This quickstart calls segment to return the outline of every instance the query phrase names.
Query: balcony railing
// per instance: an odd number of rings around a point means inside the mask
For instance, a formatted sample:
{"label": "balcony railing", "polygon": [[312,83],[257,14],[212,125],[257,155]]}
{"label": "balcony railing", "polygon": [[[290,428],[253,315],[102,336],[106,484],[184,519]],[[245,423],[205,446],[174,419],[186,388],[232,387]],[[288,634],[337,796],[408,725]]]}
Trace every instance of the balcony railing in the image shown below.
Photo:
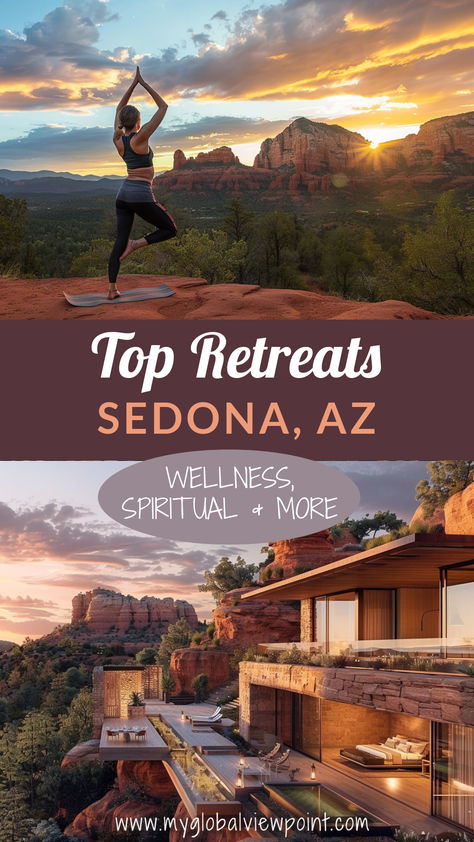
{"label": "balcony railing", "polygon": [[282,663],[300,663],[317,666],[346,666],[424,671],[461,673],[474,675],[474,638],[412,638],[406,639],[365,640],[353,641],[331,641],[328,651],[317,642],[271,643],[259,644],[259,652],[265,659]]}

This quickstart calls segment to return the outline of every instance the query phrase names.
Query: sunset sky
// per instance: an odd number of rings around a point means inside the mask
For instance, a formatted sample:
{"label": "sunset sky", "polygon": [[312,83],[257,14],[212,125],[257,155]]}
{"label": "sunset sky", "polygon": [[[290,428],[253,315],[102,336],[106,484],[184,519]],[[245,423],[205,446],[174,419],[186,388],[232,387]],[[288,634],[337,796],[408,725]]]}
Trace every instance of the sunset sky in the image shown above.
{"label": "sunset sky", "polygon": [[[340,123],[375,142],[409,134],[431,118],[473,110],[474,5],[468,0],[300,0],[245,4],[238,0],[200,0],[73,0],[55,5],[54,0],[19,0],[3,4],[0,37],[0,167],[33,170],[44,168],[84,173],[120,173],[122,168],[110,141],[114,108],[137,63],[170,104],[166,119],[154,139],[156,169],[169,168],[176,147],[190,154],[225,144],[231,145],[244,163],[251,163],[262,139],[274,135],[297,116]],[[149,100],[139,95],[136,99],[146,118],[151,112]]]}
{"label": "sunset sky", "polygon": [[[214,566],[223,554],[235,558],[238,552],[249,562],[259,563],[263,559],[259,545],[226,546],[189,544],[149,537],[117,525],[98,507],[97,496],[100,486],[108,477],[128,464],[115,462],[2,462],[0,466],[1,483],[0,494],[0,639],[21,642],[26,635],[37,637],[70,620],[71,599],[78,592],[97,587],[105,587],[138,597],[145,595],[186,599],[193,603],[201,619],[209,619],[214,605],[212,598],[198,591],[196,586],[203,581],[203,571]],[[328,463],[347,473],[359,487],[361,500],[356,516],[388,509],[409,521],[415,509],[414,489],[418,481],[426,477],[426,462],[356,462]]]}

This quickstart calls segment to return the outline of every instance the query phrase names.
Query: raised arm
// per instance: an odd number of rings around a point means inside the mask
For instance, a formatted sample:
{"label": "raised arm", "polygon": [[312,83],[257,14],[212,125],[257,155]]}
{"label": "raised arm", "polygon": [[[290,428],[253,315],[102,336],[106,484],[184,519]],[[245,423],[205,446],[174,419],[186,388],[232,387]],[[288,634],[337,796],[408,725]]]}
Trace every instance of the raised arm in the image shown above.
{"label": "raised arm", "polygon": [[135,88],[138,84],[140,80],[140,76],[139,67],[137,66],[135,74],[133,80],[122,97],[117,106],[116,111],[114,125],[114,136],[120,132],[119,125],[119,115],[122,108],[127,105],[133,92]]}
{"label": "raised arm", "polygon": [[147,140],[161,123],[166,113],[168,106],[167,104],[157,91],[148,83],[144,80],[139,71],[138,72],[138,81],[151,96],[158,107],[157,110],[150,120],[141,127],[136,137],[138,143],[142,140]]}

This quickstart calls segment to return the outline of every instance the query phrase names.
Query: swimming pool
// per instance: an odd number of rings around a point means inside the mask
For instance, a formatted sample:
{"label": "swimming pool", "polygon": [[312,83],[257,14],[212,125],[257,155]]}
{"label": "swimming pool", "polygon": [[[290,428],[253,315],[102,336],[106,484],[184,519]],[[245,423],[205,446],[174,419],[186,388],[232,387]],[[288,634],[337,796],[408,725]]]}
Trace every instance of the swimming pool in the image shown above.
{"label": "swimming pool", "polygon": [[[291,784],[269,784],[264,786],[269,797],[278,805],[296,817],[319,817],[322,823],[317,829],[318,835],[327,836],[340,834],[344,836],[351,835],[361,836],[374,835],[383,835],[392,836],[395,828],[362,808],[358,805],[335,792],[318,784],[300,783]],[[341,824],[335,825],[336,820]]]}

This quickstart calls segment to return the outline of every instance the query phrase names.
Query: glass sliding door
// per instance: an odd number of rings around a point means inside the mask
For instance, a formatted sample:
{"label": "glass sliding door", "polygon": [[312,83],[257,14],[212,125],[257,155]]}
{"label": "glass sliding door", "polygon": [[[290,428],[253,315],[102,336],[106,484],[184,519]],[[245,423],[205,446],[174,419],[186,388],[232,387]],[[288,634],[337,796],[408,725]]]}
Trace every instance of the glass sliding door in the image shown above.
{"label": "glass sliding door", "polygon": [[275,690],[276,700],[275,706],[276,716],[276,736],[279,741],[292,748],[310,756],[316,760],[320,760],[320,699],[283,690]]}
{"label": "glass sliding door", "polygon": [[474,613],[472,609],[474,602],[474,563],[445,568],[446,600],[444,613],[445,635],[448,640],[448,646],[450,642],[454,645],[470,644],[474,643]]}
{"label": "glass sliding door", "polygon": [[318,643],[322,653],[327,652],[327,606],[326,597],[315,597],[313,604],[313,621],[314,625],[313,632],[313,640]]}
{"label": "glass sliding door", "polygon": [[432,760],[432,798],[433,814],[444,818],[470,831],[474,830],[474,728],[434,722],[434,734]]}

